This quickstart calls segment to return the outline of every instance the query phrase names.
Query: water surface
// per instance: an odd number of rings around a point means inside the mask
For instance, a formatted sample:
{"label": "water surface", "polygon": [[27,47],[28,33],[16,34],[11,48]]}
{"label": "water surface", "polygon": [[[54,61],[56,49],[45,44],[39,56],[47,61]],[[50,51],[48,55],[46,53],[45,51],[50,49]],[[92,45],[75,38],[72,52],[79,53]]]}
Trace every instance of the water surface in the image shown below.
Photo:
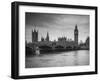
{"label": "water surface", "polygon": [[51,53],[47,54],[41,54],[37,56],[26,57],[25,63],[25,67],[28,68],[32,68],[47,67],[55,67],[68,66],[72,66],[85,65],[89,65],[89,58],[90,54],[89,56],[89,50],[78,50],[76,51],[62,52],[51,54],[53,53],[49,54]]}

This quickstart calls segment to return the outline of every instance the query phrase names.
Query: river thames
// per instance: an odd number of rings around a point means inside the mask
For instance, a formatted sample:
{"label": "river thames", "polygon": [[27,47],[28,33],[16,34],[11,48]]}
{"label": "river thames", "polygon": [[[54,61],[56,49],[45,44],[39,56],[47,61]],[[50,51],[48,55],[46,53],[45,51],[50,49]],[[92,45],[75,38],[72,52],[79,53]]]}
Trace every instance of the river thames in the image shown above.
{"label": "river thames", "polygon": [[89,59],[90,57],[89,50],[78,50],[76,51],[71,51],[63,52],[55,53],[51,54],[53,53],[49,54],[51,53],[47,54],[42,54],[34,56],[28,57],[26,57],[25,62],[25,67],[28,68],[33,68],[48,67],[56,67],[71,66],[76,66],[89,65]]}

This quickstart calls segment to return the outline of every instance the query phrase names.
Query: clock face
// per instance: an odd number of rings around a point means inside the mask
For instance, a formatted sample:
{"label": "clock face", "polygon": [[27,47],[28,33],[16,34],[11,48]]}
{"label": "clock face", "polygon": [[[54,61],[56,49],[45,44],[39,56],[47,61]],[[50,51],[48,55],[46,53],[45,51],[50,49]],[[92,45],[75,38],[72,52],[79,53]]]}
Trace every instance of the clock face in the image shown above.
{"label": "clock face", "polygon": [[75,34],[78,34],[77,30],[76,32],[75,30]]}

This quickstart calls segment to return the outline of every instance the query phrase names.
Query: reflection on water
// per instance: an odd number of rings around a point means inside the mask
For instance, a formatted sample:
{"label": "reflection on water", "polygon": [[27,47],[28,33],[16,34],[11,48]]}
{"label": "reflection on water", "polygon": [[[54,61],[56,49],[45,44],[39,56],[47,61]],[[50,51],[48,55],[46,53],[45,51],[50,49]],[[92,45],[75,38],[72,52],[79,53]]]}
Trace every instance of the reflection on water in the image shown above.
{"label": "reflection on water", "polygon": [[47,54],[36,56],[28,57],[27,56],[25,61],[26,65],[25,63],[26,68],[30,68],[43,67],[53,67],[60,66],[58,67],[65,66],[70,66],[85,65],[89,65],[89,51],[87,50],[79,50],[77,51],[63,52],[52,54]]}

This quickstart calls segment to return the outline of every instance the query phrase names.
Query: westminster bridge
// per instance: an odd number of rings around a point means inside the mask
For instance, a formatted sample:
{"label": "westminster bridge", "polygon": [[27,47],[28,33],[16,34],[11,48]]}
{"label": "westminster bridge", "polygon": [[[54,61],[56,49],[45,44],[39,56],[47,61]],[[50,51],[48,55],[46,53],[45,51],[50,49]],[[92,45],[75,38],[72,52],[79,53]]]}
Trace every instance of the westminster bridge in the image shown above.
{"label": "westminster bridge", "polygon": [[27,43],[27,47],[32,47],[30,48],[35,49],[35,47],[39,47],[41,49],[54,49],[52,50],[57,49],[70,49],[68,48],[72,49],[77,47],[77,46],[74,41],[62,41],[64,42],[60,41],[55,42],[49,41],[40,42],[42,41],[38,42],[36,42],[28,44]]}

